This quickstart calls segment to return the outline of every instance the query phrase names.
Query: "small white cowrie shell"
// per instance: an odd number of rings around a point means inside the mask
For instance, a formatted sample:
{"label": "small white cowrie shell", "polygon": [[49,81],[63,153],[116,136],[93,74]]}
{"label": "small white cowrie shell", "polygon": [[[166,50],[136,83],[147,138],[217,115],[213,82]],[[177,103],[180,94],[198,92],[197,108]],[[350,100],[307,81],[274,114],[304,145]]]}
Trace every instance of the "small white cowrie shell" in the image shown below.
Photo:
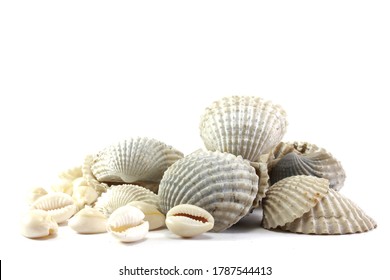
{"label": "small white cowrie shell", "polygon": [[39,238],[48,236],[57,233],[58,229],[58,226],[54,219],[47,212],[43,210],[31,210],[22,217],[21,224],[21,232],[23,236],[30,238]]}

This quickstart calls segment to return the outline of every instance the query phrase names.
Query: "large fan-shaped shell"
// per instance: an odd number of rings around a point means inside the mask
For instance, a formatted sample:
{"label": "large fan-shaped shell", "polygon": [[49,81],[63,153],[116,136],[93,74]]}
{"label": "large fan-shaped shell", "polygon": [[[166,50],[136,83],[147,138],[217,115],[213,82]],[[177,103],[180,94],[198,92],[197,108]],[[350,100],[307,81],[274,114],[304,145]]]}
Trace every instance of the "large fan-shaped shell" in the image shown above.
{"label": "large fan-shaped shell", "polygon": [[258,97],[242,96],[233,96],[223,98],[215,102],[207,108],[201,119],[200,128],[200,134],[207,149],[214,151],[228,152],[236,155],[240,155],[245,159],[252,161],[257,161],[261,155],[270,152],[281,140],[285,133],[287,124],[285,111],[281,107],[263,99]]}
{"label": "large fan-shaped shell", "polygon": [[158,207],[159,203],[158,200],[158,196],[152,192],[140,186],[128,184],[122,185],[116,185],[111,187],[104,193],[98,199],[94,207],[100,211],[108,217],[112,212],[118,208],[127,204],[133,201],[143,201]]}
{"label": "large fan-shaped shell", "polygon": [[161,210],[166,213],[173,207],[180,204],[190,204],[198,206],[206,210],[214,217],[215,221],[213,231],[221,231],[226,229],[234,224],[247,214],[250,209],[257,194],[258,188],[258,178],[253,167],[251,167],[249,162],[231,154],[225,153],[205,151],[197,151],[174,163],[165,173],[160,185],[159,193]]}
{"label": "large fan-shaped shell", "polygon": [[364,232],[374,229],[377,226],[375,221],[364,213],[360,208],[349,199],[343,196],[339,193],[331,189],[330,189],[328,194],[312,209],[301,217],[283,226],[282,229],[287,231],[311,234],[342,234]]}
{"label": "large fan-shaped shell", "polygon": [[[329,180],[331,189],[339,190],[343,186],[345,179],[345,172],[340,162],[324,149],[323,149],[311,144],[302,142],[295,142],[290,144],[279,144],[280,149],[276,149],[276,158],[274,161],[272,169],[270,172],[270,179],[271,185],[284,178],[297,175],[309,175],[327,179]],[[281,149],[284,153],[278,153]],[[287,147],[291,147],[291,149],[285,148]]]}
{"label": "large fan-shaped shell", "polygon": [[295,176],[286,178],[271,186],[267,193],[263,201],[263,209],[264,213],[263,222],[263,226],[268,229],[276,228],[277,227],[293,221],[301,216],[312,208],[328,193],[329,188],[329,184],[328,180],[311,176],[305,176]]}
{"label": "large fan-shaped shell", "polygon": [[183,154],[170,146],[154,139],[144,138],[137,137],[122,141],[116,144],[111,145],[100,152],[95,156],[91,168],[94,175],[99,182],[119,182],[132,183],[138,181],[149,181],[156,182],[160,181],[165,170],[176,161],[184,156]]}

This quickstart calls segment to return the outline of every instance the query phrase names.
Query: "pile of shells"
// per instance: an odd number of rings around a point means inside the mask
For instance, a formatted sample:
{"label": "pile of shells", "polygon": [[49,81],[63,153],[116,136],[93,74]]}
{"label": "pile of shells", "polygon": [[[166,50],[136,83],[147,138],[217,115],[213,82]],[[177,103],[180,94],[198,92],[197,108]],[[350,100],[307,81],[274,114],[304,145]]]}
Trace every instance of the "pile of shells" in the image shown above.
{"label": "pile of shells", "polygon": [[346,176],[341,163],[325,149],[306,142],[281,142],[287,127],[286,114],[283,108],[259,97],[241,96],[230,96],[214,102],[205,111],[200,120],[200,135],[206,147],[185,156],[178,150],[157,140],[141,137],[127,139],[111,145],[92,155],[87,155],[83,163],[61,173],[49,192],[43,188],[34,188],[29,195],[30,210],[22,218],[22,235],[31,238],[38,238],[56,234],[59,223],[66,223],[77,233],[100,233],[107,232],[122,242],[132,242],[145,238],[149,231],[167,227],[170,232],[182,237],[192,237],[209,231],[220,232],[229,228],[257,208],[263,209],[263,217],[256,226],[262,225],[265,229],[310,234],[341,234],[365,232],[376,228],[376,223],[355,204],[338,192],[343,187]]}

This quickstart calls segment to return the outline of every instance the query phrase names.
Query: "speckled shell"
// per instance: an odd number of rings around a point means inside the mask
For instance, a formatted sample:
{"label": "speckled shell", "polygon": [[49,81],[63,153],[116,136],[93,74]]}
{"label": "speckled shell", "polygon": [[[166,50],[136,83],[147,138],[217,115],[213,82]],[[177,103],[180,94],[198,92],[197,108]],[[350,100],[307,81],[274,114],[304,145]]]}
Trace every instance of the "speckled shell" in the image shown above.
{"label": "speckled shell", "polygon": [[237,222],[248,213],[252,206],[258,190],[258,178],[253,167],[251,167],[249,161],[243,160],[241,156],[235,156],[231,154],[225,153],[206,151],[197,151],[174,163],[165,173],[160,185],[159,193],[160,201],[160,208],[165,214],[173,207],[180,204],[190,204],[198,206],[206,210],[213,216],[215,221],[213,231],[222,231],[228,228]]}
{"label": "speckled shell", "polygon": [[188,204],[182,204],[174,207],[169,210],[166,217],[166,224],[168,229],[173,233],[182,237],[193,237],[201,234],[206,232],[210,230],[214,227],[214,219],[210,213],[203,209],[197,206]]}
{"label": "speckled shell", "polygon": [[332,189],[330,189],[328,194],[312,209],[301,217],[281,227],[281,229],[294,232],[309,234],[343,234],[365,232],[374,229],[377,225],[375,221],[364,213],[360,208],[349,199]]}
{"label": "speckled shell", "polygon": [[281,140],[286,131],[286,113],[281,107],[263,99],[258,97],[242,96],[232,96],[220,99],[207,108],[201,118],[200,127],[200,134],[207,149],[213,151],[218,151],[231,153],[235,155],[240,155],[245,159],[252,161],[257,161],[261,155],[270,152]]}
{"label": "speckled shell", "polygon": [[158,196],[152,192],[140,186],[128,184],[122,185],[116,185],[111,187],[104,193],[99,197],[94,207],[100,211],[108,217],[112,212],[118,208],[127,204],[133,201],[143,201],[158,207],[159,203]]}
{"label": "speckled shell", "polygon": [[119,208],[114,211],[109,218],[107,222],[107,231],[113,235],[116,238],[122,242],[133,242],[138,241],[144,238],[148,232],[149,228],[149,223],[144,221],[144,215],[142,211],[135,207],[128,205]]}
{"label": "speckled shell", "polygon": [[111,145],[100,152],[95,156],[91,168],[92,172],[99,182],[118,182],[131,183],[139,181],[146,181],[159,182],[161,179],[165,170],[176,161],[184,156],[183,154],[170,146],[154,139],[144,138],[137,137],[122,141],[116,144]]}
{"label": "speckled shell", "polygon": [[269,229],[284,225],[289,222],[291,222],[300,217],[316,205],[328,192],[329,188],[329,184],[328,180],[311,176],[300,175],[286,178],[271,186],[267,192],[263,202],[263,227]]}
{"label": "speckled shell", "polygon": [[67,194],[57,192],[59,193],[50,193],[37,199],[31,206],[31,209],[38,209],[46,211],[52,216],[57,223],[61,223],[65,221],[71,217],[76,212],[77,208],[73,201],[72,197]]}
{"label": "speckled shell", "polygon": [[[273,162],[273,166],[270,172],[270,179],[271,185],[284,178],[296,175],[309,175],[318,177],[328,179],[330,183],[330,187],[338,191],[343,186],[346,176],[343,168],[340,162],[324,149],[318,147],[312,144],[304,142],[293,142],[295,143],[279,144],[278,147],[283,147],[275,150],[277,154]],[[282,154],[277,152],[283,150]]]}

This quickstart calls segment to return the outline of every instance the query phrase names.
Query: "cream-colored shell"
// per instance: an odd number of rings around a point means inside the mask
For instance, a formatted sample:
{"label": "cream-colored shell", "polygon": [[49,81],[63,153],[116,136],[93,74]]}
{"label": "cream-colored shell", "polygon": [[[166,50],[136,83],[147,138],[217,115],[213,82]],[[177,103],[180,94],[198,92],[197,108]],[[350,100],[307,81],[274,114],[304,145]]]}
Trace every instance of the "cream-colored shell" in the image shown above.
{"label": "cream-colored shell", "polygon": [[291,222],[300,217],[316,205],[329,191],[329,181],[325,179],[309,176],[300,175],[286,178],[278,182],[269,188],[263,201],[263,224],[264,228],[270,229],[285,225],[287,223]]}
{"label": "cream-colored shell", "polygon": [[274,152],[274,158],[272,162],[272,168],[270,171],[270,182],[273,184],[284,178],[297,175],[309,175],[318,177],[328,179],[330,183],[330,187],[336,190],[340,190],[344,183],[346,177],[345,172],[340,162],[328,152],[324,149],[312,144],[305,142],[296,142],[292,143],[280,143]]}
{"label": "cream-colored shell", "polygon": [[241,156],[235,156],[231,154],[225,153],[206,151],[197,151],[174,163],[165,173],[159,187],[160,208],[164,214],[176,205],[185,204],[190,204],[198,206],[206,210],[213,216],[215,221],[213,231],[222,231],[228,228],[237,222],[250,211],[258,192],[258,178],[254,169],[247,160],[243,160]]}
{"label": "cream-colored shell", "polygon": [[21,234],[28,238],[37,238],[46,237],[50,235],[56,234],[58,230],[58,226],[55,220],[49,214],[49,213],[43,210],[36,209],[30,211],[23,216],[21,220]]}
{"label": "cream-colored shell", "polygon": [[93,156],[91,155],[87,155],[84,160],[82,167],[83,178],[87,183],[90,186],[94,188],[99,195],[103,193],[108,189],[108,185],[104,183],[99,182],[95,177],[92,172],[91,167],[93,163]]}
{"label": "cream-colored shell", "polygon": [[286,131],[287,124],[285,111],[281,107],[259,97],[247,96],[233,96],[229,97],[225,97],[215,102],[208,107],[201,118],[200,127],[200,134],[207,149],[213,151],[227,152],[236,155],[240,155],[245,159],[252,161],[258,161],[261,155],[270,152],[281,140]]}
{"label": "cream-colored shell", "polygon": [[65,221],[75,214],[77,208],[73,201],[72,197],[64,193],[58,193],[50,193],[37,199],[31,206],[32,209],[40,209],[48,212],[54,219],[57,223],[61,223]]}
{"label": "cream-colored shell", "polygon": [[309,234],[343,234],[365,232],[374,229],[377,225],[375,221],[364,213],[358,206],[349,199],[343,196],[338,192],[332,189],[330,189],[328,194],[312,209],[301,217],[283,226],[282,229],[288,231]]}
{"label": "cream-colored shell", "polygon": [[168,211],[166,219],[166,224],[168,229],[173,233],[182,237],[193,237],[201,234],[206,232],[210,230],[214,227],[214,219],[210,213],[203,209],[197,206],[188,204],[182,204],[174,207]]}
{"label": "cream-colored shell", "polygon": [[115,210],[111,215],[108,220],[107,225],[107,231],[109,232],[116,238],[122,242],[133,242],[138,241],[144,238],[148,232],[149,228],[149,223],[143,220],[145,216],[142,211],[135,207],[129,205],[125,205]]}
{"label": "cream-colored shell", "polygon": [[39,198],[47,194],[48,193],[44,188],[40,187],[35,187],[31,189],[30,189],[27,197],[27,201],[28,205],[30,205],[36,201]]}
{"label": "cream-colored shell", "polygon": [[76,232],[85,234],[100,233],[106,232],[107,222],[107,218],[101,212],[96,209],[90,207],[86,207],[74,215],[68,222],[69,227],[76,231]]}
{"label": "cream-colored shell", "polygon": [[157,140],[144,137],[138,137],[122,141],[112,145],[99,152],[94,158],[91,170],[99,182],[109,182],[132,183],[139,181],[146,181],[159,182],[161,179],[165,170],[176,161],[184,156],[177,150]]}
{"label": "cream-colored shell", "polygon": [[165,224],[165,216],[159,211],[155,205],[150,204],[143,201],[133,201],[128,204],[129,205],[136,207],[141,210],[144,214],[145,216],[144,220],[148,222],[149,224],[149,230],[152,230],[163,227]]}
{"label": "cream-colored shell", "polygon": [[57,178],[51,185],[51,190],[55,192],[59,192],[67,194],[71,196],[73,193],[73,181],[65,179]]}
{"label": "cream-colored shell", "polygon": [[72,181],[80,177],[82,177],[82,171],[81,166],[77,166],[70,168],[59,173],[58,176],[60,179]]}
{"label": "cream-colored shell", "polygon": [[82,209],[85,205],[91,205],[96,201],[99,196],[98,192],[93,187],[88,185],[87,183],[83,181],[84,182],[77,182],[77,184],[74,184],[72,197],[78,209]]}
{"label": "cream-colored shell", "polygon": [[104,193],[99,197],[94,207],[100,211],[107,216],[109,216],[115,210],[120,207],[125,205],[133,201],[143,201],[151,204],[158,207],[159,203],[159,199],[156,194],[140,186],[128,184],[122,185],[116,185],[111,187]]}

